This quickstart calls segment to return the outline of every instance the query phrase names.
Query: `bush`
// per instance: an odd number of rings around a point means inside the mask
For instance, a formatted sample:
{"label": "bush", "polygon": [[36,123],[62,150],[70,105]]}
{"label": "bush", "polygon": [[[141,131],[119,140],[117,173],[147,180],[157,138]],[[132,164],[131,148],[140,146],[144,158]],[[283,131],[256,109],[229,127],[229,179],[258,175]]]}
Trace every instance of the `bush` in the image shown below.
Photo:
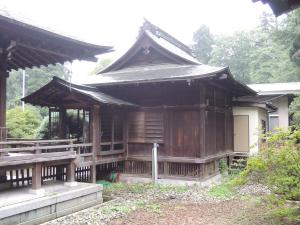
{"label": "bush", "polygon": [[[300,149],[299,145],[300,133],[299,129],[292,128],[287,131],[278,131],[277,133],[267,137],[267,144],[260,152],[257,156],[250,157],[246,168],[240,175],[236,183],[240,184],[247,183],[258,183],[266,185],[272,193],[269,199],[274,204],[285,206],[288,200],[300,200]],[[281,211],[280,215],[284,214],[288,217],[288,208],[284,207]],[[300,214],[300,210],[295,210],[299,212],[298,217]]]}
{"label": "bush", "polygon": [[35,138],[36,129],[37,129],[41,121],[41,117],[37,110],[32,107],[25,107],[25,108],[24,112],[21,107],[14,107],[16,108],[9,109],[7,112],[7,121],[8,133],[8,137],[13,138]]}

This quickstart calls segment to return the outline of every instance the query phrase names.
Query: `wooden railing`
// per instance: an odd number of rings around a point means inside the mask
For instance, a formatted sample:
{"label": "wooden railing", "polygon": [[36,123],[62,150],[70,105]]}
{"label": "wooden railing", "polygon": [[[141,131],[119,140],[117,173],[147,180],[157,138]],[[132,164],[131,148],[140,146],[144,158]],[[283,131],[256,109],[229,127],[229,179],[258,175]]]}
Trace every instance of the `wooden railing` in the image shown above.
{"label": "wooden railing", "polygon": [[100,155],[103,156],[111,155],[120,154],[124,153],[125,151],[124,141],[116,141],[114,142],[101,142],[100,144],[101,148]]}
{"label": "wooden railing", "polygon": [[0,142],[0,166],[11,165],[24,164],[37,162],[52,161],[59,160],[76,158],[78,156],[92,156],[92,143],[74,143],[77,139],[61,139],[59,140],[37,140],[15,141],[10,141]]}

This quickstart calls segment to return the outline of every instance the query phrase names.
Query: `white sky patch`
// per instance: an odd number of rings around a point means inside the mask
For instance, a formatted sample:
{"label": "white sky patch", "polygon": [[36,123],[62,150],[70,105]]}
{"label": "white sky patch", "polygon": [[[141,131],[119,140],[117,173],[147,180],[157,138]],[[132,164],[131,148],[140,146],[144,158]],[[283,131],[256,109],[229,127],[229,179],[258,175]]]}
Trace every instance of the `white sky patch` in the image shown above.
{"label": "white sky patch", "polygon": [[[143,22],[143,18],[147,19],[152,23],[156,25],[186,44],[192,44],[193,33],[199,28],[201,24],[205,24],[210,27],[212,33],[216,34],[229,33],[239,30],[246,30],[254,28],[258,24],[258,20],[263,11],[271,12],[269,6],[258,3],[254,3],[250,0],[153,0],[84,0],[7,0],[0,0],[0,9],[5,10],[15,18],[52,31],[96,44],[114,46],[116,52],[99,56],[102,58],[115,58],[128,49],[133,43]],[[81,83],[87,75],[94,67],[96,63],[89,63],[76,61],[72,63],[73,77],[72,82]]]}

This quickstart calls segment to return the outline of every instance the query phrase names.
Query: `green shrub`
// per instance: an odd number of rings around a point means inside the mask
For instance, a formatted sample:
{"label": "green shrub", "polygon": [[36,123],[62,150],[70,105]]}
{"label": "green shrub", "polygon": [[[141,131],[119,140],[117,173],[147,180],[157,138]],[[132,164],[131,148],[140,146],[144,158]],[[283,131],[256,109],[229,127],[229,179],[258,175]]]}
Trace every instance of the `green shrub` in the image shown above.
{"label": "green shrub", "polygon": [[35,138],[35,133],[41,121],[41,117],[38,111],[32,107],[25,107],[25,108],[24,112],[21,107],[14,107],[16,108],[9,109],[7,112],[7,121],[8,133],[8,137],[13,138]]}
{"label": "green shrub", "polygon": [[226,158],[223,158],[219,160],[219,169],[221,174],[226,174],[228,171],[228,162]]}
{"label": "green shrub", "polygon": [[[280,130],[276,133],[268,137],[267,138],[267,145],[260,152],[257,156],[250,157],[246,168],[236,180],[236,184],[253,183],[265,184],[273,194],[269,198],[272,203],[283,207],[278,214],[287,216],[292,215],[288,207],[284,207],[288,200],[300,200],[300,149],[299,144],[300,130],[298,129],[292,128],[287,131]],[[297,212],[300,214],[300,210],[293,210],[293,215],[296,219],[294,213]]]}

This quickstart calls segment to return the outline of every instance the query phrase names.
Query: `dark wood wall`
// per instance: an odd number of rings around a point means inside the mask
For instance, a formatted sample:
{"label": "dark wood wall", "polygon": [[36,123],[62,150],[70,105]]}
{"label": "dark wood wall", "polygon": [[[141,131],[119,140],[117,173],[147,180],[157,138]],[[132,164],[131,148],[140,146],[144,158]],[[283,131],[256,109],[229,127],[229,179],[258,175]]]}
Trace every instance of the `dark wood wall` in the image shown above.
{"label": "dark wood wall", "polygon": [[150,156],[153,142],[160,143],[159,154],[164,156],[179,157],[201,158],[218,154],[233,149],[233,124],[230,93],[212,84],[200,82],[196,82],[189,84],[186,82],[152,84],[114,88],[105,90],[108,93],[113,92],[114,96],[130,101],[142,106],[127,113],[128,133],[128,154],[134,156]]}

